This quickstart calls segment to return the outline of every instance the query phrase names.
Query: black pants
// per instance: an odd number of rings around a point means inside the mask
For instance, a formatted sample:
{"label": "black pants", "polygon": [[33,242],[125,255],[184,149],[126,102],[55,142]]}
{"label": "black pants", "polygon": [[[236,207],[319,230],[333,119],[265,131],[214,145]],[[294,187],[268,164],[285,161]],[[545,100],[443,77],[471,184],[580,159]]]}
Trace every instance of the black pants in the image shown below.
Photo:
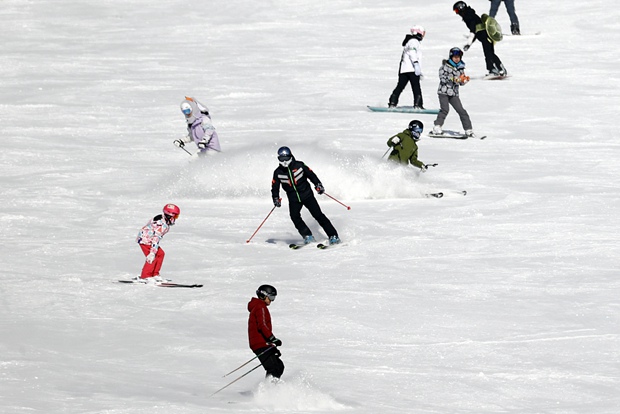
{"label": "black pants", "polygon": [[280,378],[283,373],[284,369],[284,364],[280,359],[281,353],[276,347],[265,347],[254,351],[256,355],[258,355],[270,348],[272,349],[272,351],[268,351],[264,354],[258,357],[266,372],[266,376],[271,376],[275,378]]}
{"label": "black pants", "polygon": [[485,29],[476,33],[476,39],[478,39],[482,45],[485,57],[485,61],[487,69],[490,73],[495,68],[499,71],[502,67],[502,63],[498,56],[494,52],[494,46],[492,42],[488,40],[488,35]]}
{"label": "black pants", "polygon": [[414,98],[413,102],[414,106],[423,107],[423,101],[421,89],[420,84],[420,77],[411,72],[401,73],[399,75],[398,82],[396,87],[392,93],[389,99],[389,104],[397,106],[399,98],[407,83],[411,83]]}
{"label": "black pants", "polygon": [[328,218],[322,212],[316,199],[313,194],[312,196],[300,202],[296,199],[289,198],[289,210],[290,216],[296,228],[302,237],[312,235],[312,233],[301,217],[301,209],[305,206],[314,218],[324,230],[328,237],[334,236],[338,236],[337,232]]}

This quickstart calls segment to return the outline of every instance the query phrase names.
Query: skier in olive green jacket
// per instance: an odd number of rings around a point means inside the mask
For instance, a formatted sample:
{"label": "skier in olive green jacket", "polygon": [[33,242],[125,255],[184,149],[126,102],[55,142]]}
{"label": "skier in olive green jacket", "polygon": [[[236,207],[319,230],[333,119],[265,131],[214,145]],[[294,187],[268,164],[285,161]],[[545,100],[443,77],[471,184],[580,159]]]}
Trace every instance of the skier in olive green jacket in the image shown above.
{"label": "skier in olive green jacket", "polygon": [[419,168],[424,172],[428,169],[426,165],[418,159],[418,147],[416,143],[418,141],[423,130],[423,125],[421,121],[416,120],[412,120],[409,124],[408,128],[402,132],[395,135],[387,141],[387,146],[394,148],[387,159],[395,161],[405,164],[411,164]]}

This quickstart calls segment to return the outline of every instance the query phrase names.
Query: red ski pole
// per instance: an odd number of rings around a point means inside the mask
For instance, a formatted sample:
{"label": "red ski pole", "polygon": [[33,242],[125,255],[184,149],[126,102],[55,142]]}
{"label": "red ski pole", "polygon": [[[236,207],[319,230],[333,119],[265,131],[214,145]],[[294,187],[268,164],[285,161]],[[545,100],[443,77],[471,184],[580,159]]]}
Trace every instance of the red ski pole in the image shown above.
{"label": "red ski pole", "polygon": [[322,193],[324,194],[333,200],[337,202],[343,206],[347,208],[348,211],[349,209],[350,211],[351,207],[346,205],[330,195],[326,193]]}
{"label": "red ski pole", "polygon": [[246,243],[249,243],[255,235],[260,229],[269,217],[273,212],[275,210],[276,206],[274,204],[274,206],[266,217],[258,227],[256,230],[248,240],[246,240]]}

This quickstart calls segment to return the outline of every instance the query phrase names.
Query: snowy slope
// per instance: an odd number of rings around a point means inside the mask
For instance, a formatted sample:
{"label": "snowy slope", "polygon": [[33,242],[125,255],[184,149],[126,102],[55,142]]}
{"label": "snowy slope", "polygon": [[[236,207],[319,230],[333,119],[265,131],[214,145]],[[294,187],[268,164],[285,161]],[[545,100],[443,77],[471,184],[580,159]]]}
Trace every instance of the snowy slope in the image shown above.
{"label": "snowy slope", "polygon": [[[368,113],[366,104],[385,104],[395,84],[403,35],[413,23],[426,26],[422,85],[426,107],[436,107],[437,69],[451,46],[462,46],[467,28],[450,9],[453,2],[332,0],[319,2],[230,0],[199,3],[137,1],[4,0],[0,9],[0,119],[3,148],[0,227],[3,283],[0,287],[0,412],[141,414],[246,412],[465,413],[616,413],[620,402],[618,239],[620,196],[616,118],[620,109],[617,56],[620,11],[612,1],[517,3],[522,33],[535,35],[505,38],[496,49],[513,77],[503,82],[472,81],[462,89],[462,100],[484,141],[421,140],[420,160],[440,164],[424,175],[381,161],[389,136],[407,127],[410,115]],[[244,243],[271,209],[270,182],[278,146],[285,145],[316,171],[329,193],[353,208],[348,210],[323,195],[318,199],[345,242],[336,249],[289,251],[286,244],[300,240],[284,207],[273,214],[250,244]],[[271,308],[275,334],[283,340],[284,384],[264,384],[261,368],[215,396],[209,396],[230,380],[221,376],[253,356],[246,343],[247,302],[259,284],[272,283],[280,292]],[[138,229],[168,201],[180,205],[181,217],[162,243],[167,255],[162,274],[180,282],[205,283],[204,289],[176,290],[112,283],[138,273],[144,259],[134,241]],[[195,96],[209,106],[225,152],[205,160],[194,160],[171,144],[186,131],[178,106],[184,95]],[[464,59],[472,76],[486,72],[480,45],[474,44]],[[451,112],[445,128],[460,129],[458,116]],[[423,198],[428,191],[446,191],[444,199]],[[488,1],[470,2],[479,13],[487,12]],[[510,23],[503,7],[496,18],[506,29]],[[400,103],[411,104],[410,91],[404,91]],[[434,117],[421,115],[428,130]],[[322,234],[314,221],[307,218],[315,234]],[[467,189],[465,198],[453,191]]]}

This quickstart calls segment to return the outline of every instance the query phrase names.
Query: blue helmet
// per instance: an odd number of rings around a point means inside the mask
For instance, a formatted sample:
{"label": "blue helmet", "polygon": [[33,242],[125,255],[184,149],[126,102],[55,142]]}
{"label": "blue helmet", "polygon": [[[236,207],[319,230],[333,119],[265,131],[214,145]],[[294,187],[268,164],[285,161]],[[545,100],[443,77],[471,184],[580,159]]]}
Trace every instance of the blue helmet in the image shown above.
{"label": "blue helmet", "polygon": [[291,151],[289,147],[283,146],[278,149],[278,160],[281,166],[288,167],[293,158],[292,152]]}
{"label": "blue helmet", "polygon": [[416,141],[420,139],[420,136],[423,131],[423,124],[421,121],[417,120],[412,120],[409,124],[408,128],[414,140]]}

